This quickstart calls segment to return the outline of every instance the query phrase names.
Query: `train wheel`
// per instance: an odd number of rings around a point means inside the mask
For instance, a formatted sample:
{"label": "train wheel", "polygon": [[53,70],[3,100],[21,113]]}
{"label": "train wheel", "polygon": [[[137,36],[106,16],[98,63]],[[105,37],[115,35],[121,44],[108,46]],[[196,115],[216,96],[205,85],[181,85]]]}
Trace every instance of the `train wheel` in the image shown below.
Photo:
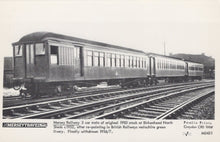
{"label": "train wheel", "polygon": [[140,81],[137,82],[137,87],[140,87],[144,84]]}
{"label": "train wheel", "polygon": [[11,85],[13,85],[13,89],[16,90],[20,90],[21,88],[21,84],[16,82],[12,82],[14,83]]}
{"label": "train wheel", "polygon": [[27,91],[22,89],[21,88],[19,92],[20,92],[19,96],[20,95],[22,99],[25,99],[27,95]]}
{"label": "train wheel", "polygon": [[40,92],[39,88],[40,90],[39,85],[38,83],[33,83],[27,91],[28,92],[29,92],[32,98],[39,98],[40,97],[39,90]]}
{"label": "train wheel", "polygon": [[154,84],[157,85],[158,84],[158,80],[156,79],[154,79]]}
{"label": "train wheel", "polygon": [[55,90],[55,94],[59,96],[63,95],[61,94],[62,92],[62,86],[60,85],[58,86],[56,86]]}

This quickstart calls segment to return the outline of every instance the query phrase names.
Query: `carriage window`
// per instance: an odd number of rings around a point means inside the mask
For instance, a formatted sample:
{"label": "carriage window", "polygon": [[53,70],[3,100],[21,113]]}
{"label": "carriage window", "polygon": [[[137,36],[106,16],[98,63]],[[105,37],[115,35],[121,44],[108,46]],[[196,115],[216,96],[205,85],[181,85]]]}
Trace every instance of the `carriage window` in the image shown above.
{"label": "carriage window", "polygon": [[147,64],[146,60],[144,59],[143,63],[143,67],[146,68],[146,64]]}
{"label": "carriage window", "polygon": [[56,46],[50,46],[51,58],[50,57],[51,61],[51,64],[58,64],[58,47]]}
{"label": "carriage window", "polygon": [[137,66],[137,57],[133,57],[133,67],[136,68]]}
{"label": "carriage window", "polygon": [[100,52],[99,57],[100,55],[100,66],[104,66],[105,65],[104,58],[104,53]]}
{"label": "carriage window", "polygon": [[93,64],[92,51],[87,51],[87,64],[88,66],[92,66]]}
{"label": "carriage window", "polygon": [[143,68],[143,58],[140,58],[140,68]]}
{"label": "carriage window", "polygon": [[157,60],[157,69],[159,69],[159,60]]}
{"label": "carriage window", "polygon": [[133,56],[130,56],[130,60],[129,67],[131,67],[132,69],[133,65]]}
{"label": "carriage window", "polygon": [[116,58],[116,67],[120,67],[121,65],[121,55],[118,55],[117,53]]}
{"label": "carriage window", "polygon": [[15,49],[15,56],[22,56],[22,45],[18,46],[20,45],[16,45],[14,49]]}
{"label": "carriage window", "polygon": [[165,60],[166,64],[166,69],[168,69],[168,62],[169,61]]}
{"label": "carriage window", "polygon": [[141,58],[137,57],[137,68],[140,68],[140,59]]}
{"label": "carriage window", "polygon": [[112,54],[112,67],[115,67],[116,65],[116,58],[115,54]]}
{"label": "carriage window", "polygon": [[132,57],[130,55],[128,58],[128,67],[131,67],[132,65]]}
{"label": "carriage window", "polygon": [[159,61],[159,67],[161,71],[162,67],[161,58]]}
{"label": "carriage window", "polygon": [[192,66],[188,68],[191,70],[194,70],[194,67]]}
{"label": "carriage window", "polygon": [[129,67],[129,56],[125,56],[125,67]]}
{"label": "carriage window", "polygon": [[35,45],[35,54],[38,55],[44,55],[45,53],[45,48],[43,44],[44,43],[38,43],[36,44]]}
{"label": "carriage window", "polygon": [[94,66],[99,66],[99,53],[98,52],[94,52]]}
{"label": "carriage window", "polygon": [[124,67],[125,65],[125,56],[123,55],[121,55],[121,67]]}
{"label": "carriage window", "polygon": [[80,48],[79,47],[75,47],[76,51],[75,49],[75,58],[79,59],[80,55]]}
{"label": "carriage window", "polygon": [[109,52],[107,55],[107,67],[110,67],[111,65],[111,54]]}

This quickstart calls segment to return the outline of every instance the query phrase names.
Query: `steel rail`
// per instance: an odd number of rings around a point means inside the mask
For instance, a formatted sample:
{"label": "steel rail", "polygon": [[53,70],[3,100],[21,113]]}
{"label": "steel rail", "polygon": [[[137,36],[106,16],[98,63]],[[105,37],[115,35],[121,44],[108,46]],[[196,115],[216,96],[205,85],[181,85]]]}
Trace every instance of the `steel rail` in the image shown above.
{"label": "steel rail", "polygon": [[[119,101],[125,99],[133,98],[139,96],[137,97],[141,97],[141,95],[145,95],[148,94],[152,93],[156,93],[160,91],[164,91],[171,90],[176,88],[176,89],[179,87],[172,87],[170,88],[155,90],[147,92],[142,93],[144,92],[128,95],[124,97],[125,96],[122,96],[116,97],[112,99],[113,98],[105,99],[104,102],[117,101]],[[42,105],[44,106],[45,104],[47,107],[48,103],[49,105],[55,103],[61,103],[63,101],[68,101],[70,100],[69,98],[67,99],[63,99],[58,101],[53,101],[38,103],[32,104],[31,106],[29,105],[15,106],[17,107],[11,107],[3,109],[3,111],[10,110],[14,110],[20,108],[24,108],[28,110],[28,107],[31,107],[38,106],[38,107]],[[96,104],[97,105],[102,104],[103,100],[102,99],[98,101],[94,101],[93,103],[90,102],[82,105],[74,106],[70,107],[71,109],[75,109],[75,110],[93,106]],[[30,115],[22,117],[17,117],[20,118],[29,118],[33,117],[40,116],[40,114],[46,114],[50,113],[47,111],[48,112],[42,112],[44,113]],[[68,107],[67,108],[51,111],[50,112],[53,113],[57,112],[58,111],[66,111],[70,108]],[[75,99],[71,98],[71,101],[72,100],[76,100],[83,97],[76,97]],[[98,97],[94,95],[93,95],[91,96]],[[197,83],[196,85],[198,85]]]}
{"label": "steel rail", "polygon": [[[121,115],[125,113],[125,112],[129,112],[135,109],[136,108],[146,105],[149,105],[153,103],[168,99],[169,98],[174,97],[183,93],[187,93],[188,92],[197,90],[210,87],[214,86],[215,85],[211,85],[207,86],[204,86],[192,88],[178,92],[168,94],[163,96],[159,96],[159,97],[148,100],[147,101],[132,105],[129,106],[121,109],[118,109],[118,110],[107,113],[104,114],[93,118],[96,119],[102,119],[107,118],[107,119],[112,117],[113,116]],[[136,119],[144,119],[141,117],[136,117]]]}
{"label": "steel rail", "polygon": [[204,93],[194,97],[193,98],[188,100],[184,102],[169,110],[155,118],[156,119],[161,119],[172,118],[172,115],[177,115],[177,112],[182,110],[196,101],[197,101],[215,92],[214,89],[206,92],[204,92]]}

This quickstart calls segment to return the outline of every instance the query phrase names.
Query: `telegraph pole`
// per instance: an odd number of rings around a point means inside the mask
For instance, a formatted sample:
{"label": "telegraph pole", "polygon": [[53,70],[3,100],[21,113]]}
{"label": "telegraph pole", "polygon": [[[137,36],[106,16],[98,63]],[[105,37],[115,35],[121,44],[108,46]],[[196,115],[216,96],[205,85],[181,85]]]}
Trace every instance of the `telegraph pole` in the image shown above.
{"label": "telegraph pole", "polygon": [[164,40],[164,55],[166,55],[166,42]]}

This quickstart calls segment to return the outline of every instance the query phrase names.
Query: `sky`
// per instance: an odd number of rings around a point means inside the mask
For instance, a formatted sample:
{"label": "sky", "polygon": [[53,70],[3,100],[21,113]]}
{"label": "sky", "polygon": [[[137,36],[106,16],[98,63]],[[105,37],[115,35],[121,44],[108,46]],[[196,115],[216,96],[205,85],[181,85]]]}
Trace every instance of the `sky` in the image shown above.
{"label": "sky", "polygon": [[12,48],[11,43],[18,41],[23,36],[30,33],[38,31],[46,31],[87,39],[140,50],[147,52],[152,52],[160,54],[164,54],[164,43],[165,41],[166,55],[173,53],[199,54],[204,53],[208,56],[217,57],[217,50],[220,45],[220,0],[138,0],[134,1],[128,0],[101,0],[91,1],[87,0],[79,1],[72,1],[68,0],[60,2],[47,0],[48,1],[0,1],[0,16],[1,20],[0,24],[1,38],[0,37],[2,51],[0,54],[4,56],[12,56]]}

